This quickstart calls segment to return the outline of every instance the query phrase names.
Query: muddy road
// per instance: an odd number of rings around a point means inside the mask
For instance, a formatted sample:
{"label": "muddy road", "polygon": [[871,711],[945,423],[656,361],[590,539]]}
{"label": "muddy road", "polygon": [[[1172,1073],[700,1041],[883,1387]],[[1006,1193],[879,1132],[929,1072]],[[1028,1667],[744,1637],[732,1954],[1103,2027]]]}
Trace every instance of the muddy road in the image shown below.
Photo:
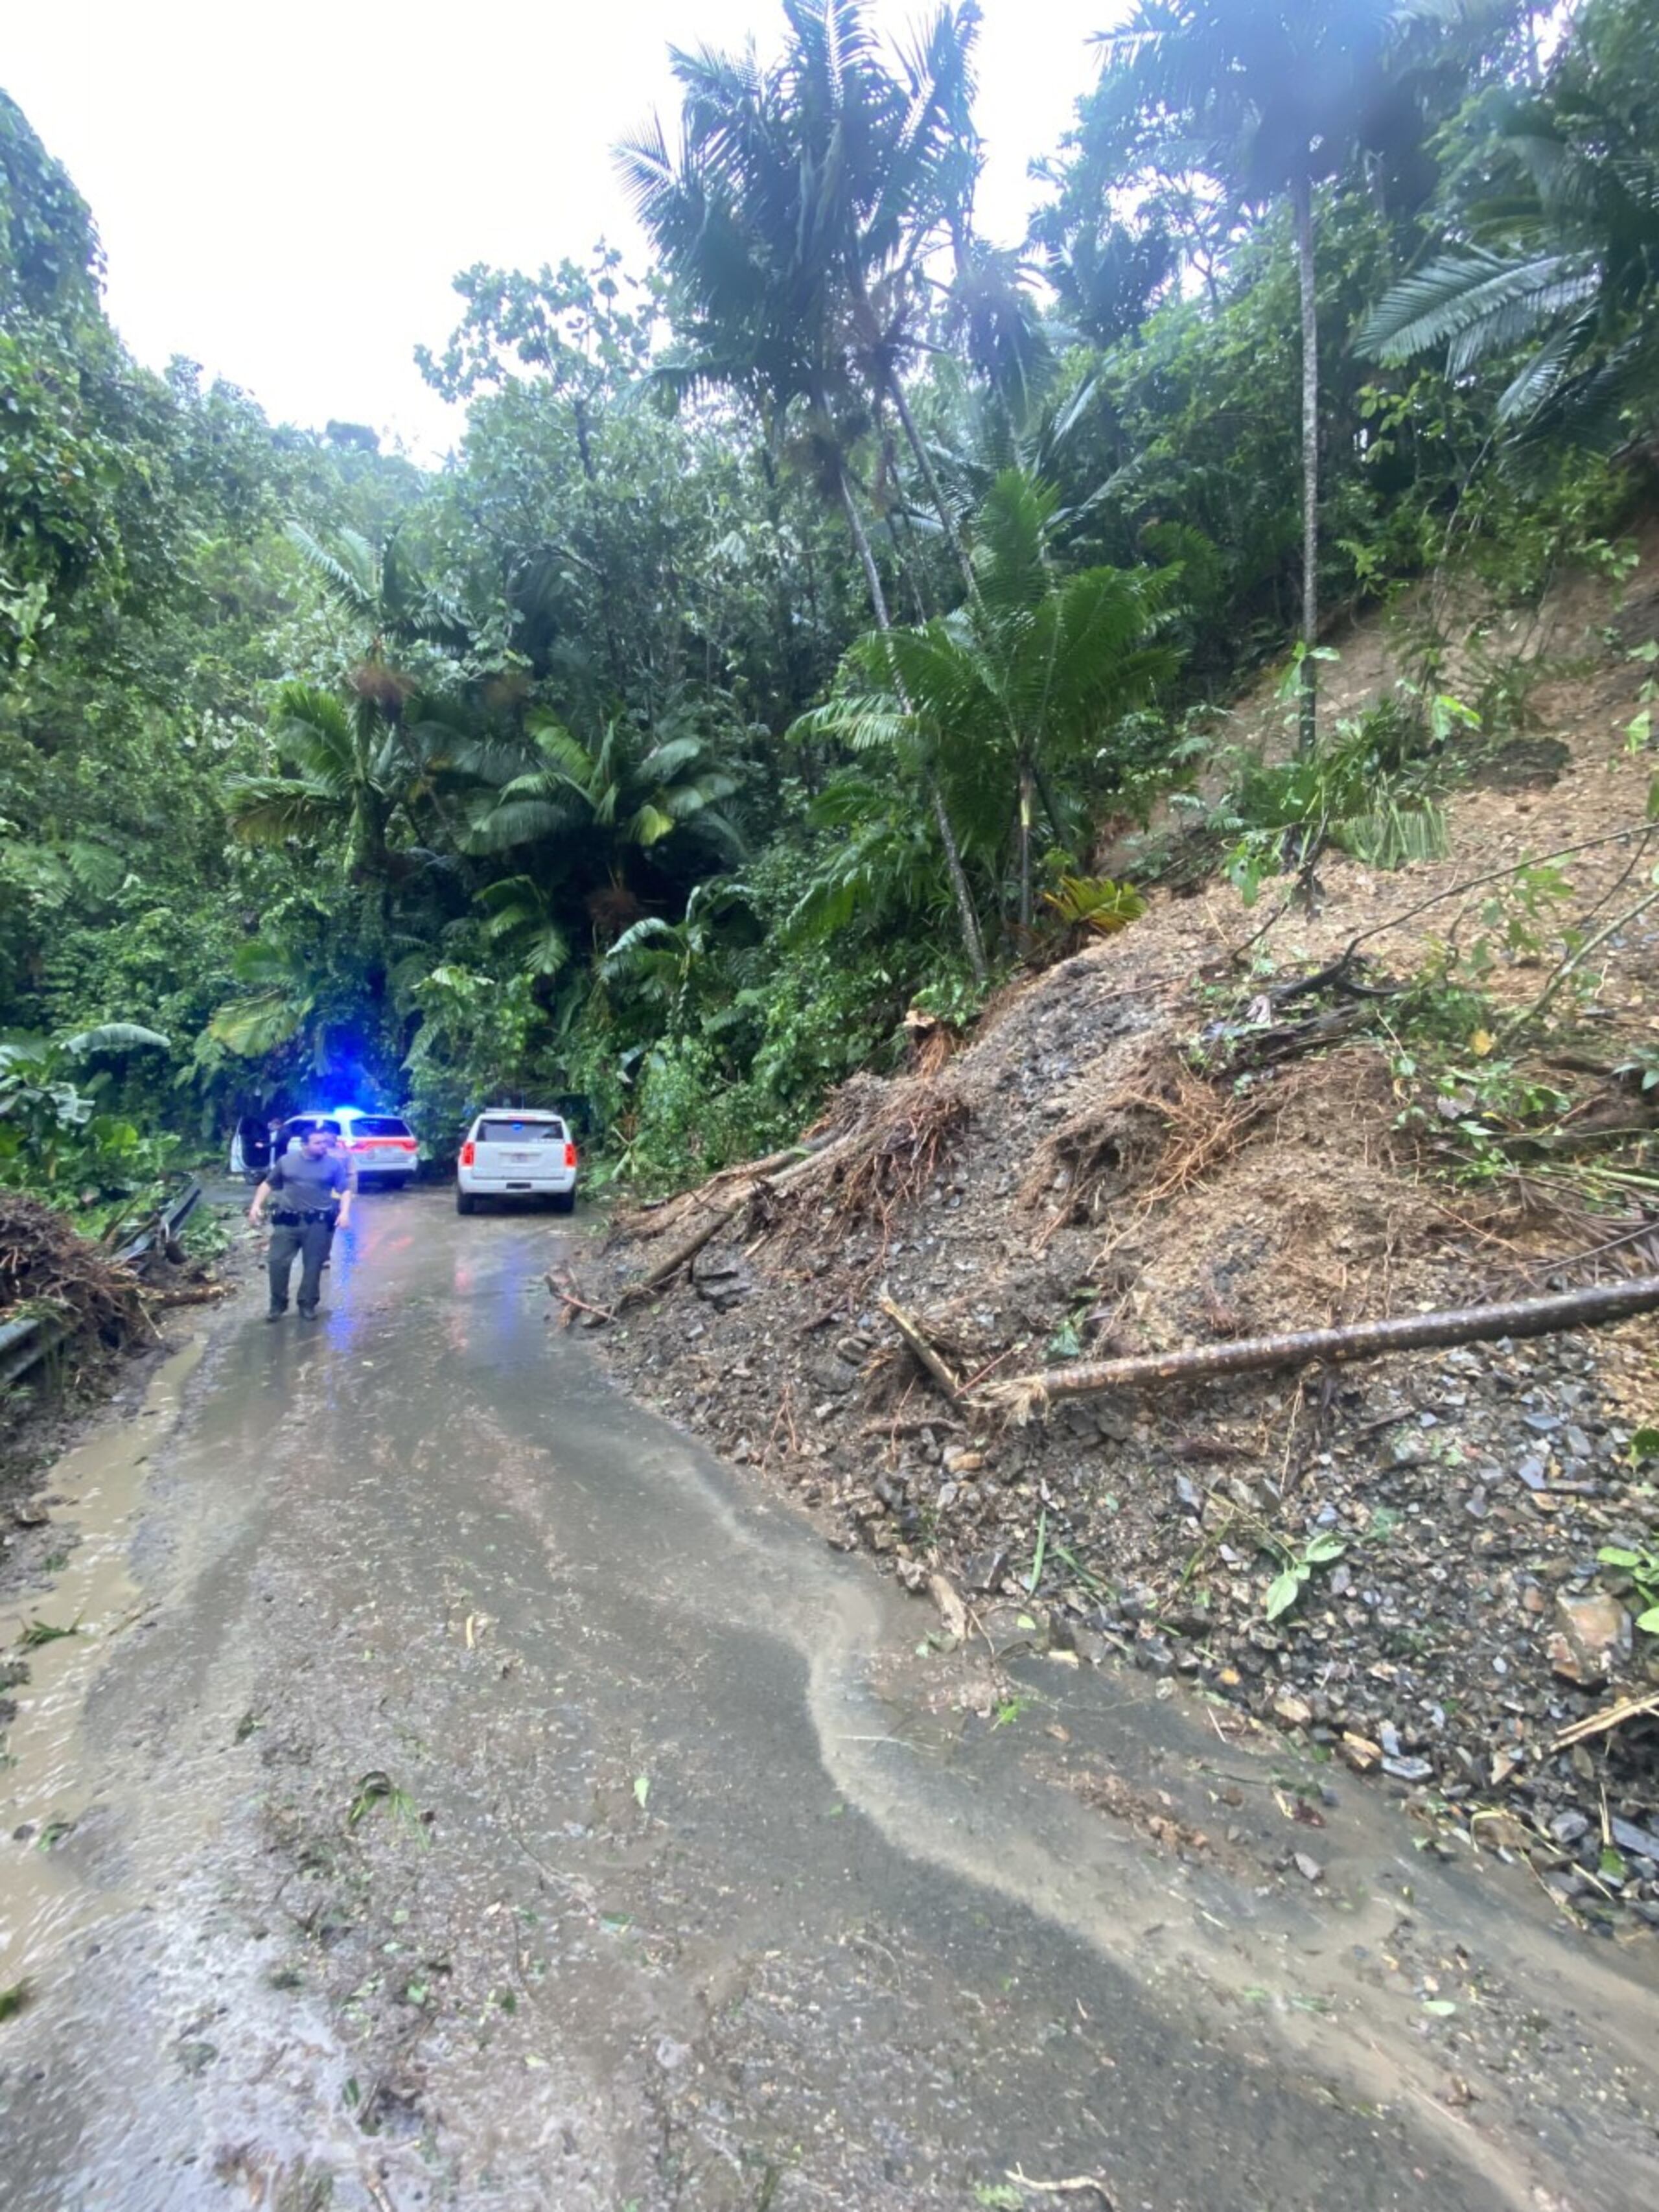
{"label": "muddy road", "polygon": [[1439,1853],[1376,1794],[1140,1677],[927,1650],[933,1617],[605,1384],[580,1343],[552,1329],[542,1273],[574,1233],[533,1215],[457,1219],[442,1193],[368,1200],[337,1250],[321,1318],[265,1328],[251,1291],[157,1375],[145,1413],[71,1454],[51,1485],[68,1555],[58,1587],[6,1612],[82,1632],[32,1649],[1,1790],[0,1989],[27,1978],[31,2001],[0,2028],[0,2195],[9,2212],[241,2206],[641,2212],[1110,2204],[1164,2212],[1414,2206],[1616,2211],[1652,2203],[1659,1988],[1653,1952],[1564,1934],[1513,1874]]}

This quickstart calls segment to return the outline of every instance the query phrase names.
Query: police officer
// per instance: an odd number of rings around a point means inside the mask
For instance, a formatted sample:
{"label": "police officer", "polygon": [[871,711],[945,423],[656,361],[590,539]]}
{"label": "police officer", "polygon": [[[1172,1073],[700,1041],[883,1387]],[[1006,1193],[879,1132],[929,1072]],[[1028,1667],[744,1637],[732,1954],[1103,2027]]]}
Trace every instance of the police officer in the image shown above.
{"label": "police officer", "polygon": [[266,1321],[277,1322],[287,1310],[289,1283],[295,1257],[301,1261],[297,1310],[307,1318],[317,1312],[322,1269],[327,1264],[335,1228],[348,1226],[356,1182],[349,1160],[326,1128],[313,1123],[301,1146],[277,1155],[254,1194],[247,1218],[258,1227],[270,1200],[274,1228],[268,1255],[270,1303]]}

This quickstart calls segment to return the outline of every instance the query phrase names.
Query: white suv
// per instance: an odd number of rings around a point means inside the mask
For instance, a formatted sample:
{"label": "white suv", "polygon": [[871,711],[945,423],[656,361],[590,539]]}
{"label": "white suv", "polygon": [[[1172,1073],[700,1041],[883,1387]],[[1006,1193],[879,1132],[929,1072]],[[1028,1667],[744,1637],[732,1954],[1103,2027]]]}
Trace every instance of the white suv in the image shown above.
{"label": "white suv", "polygon": [[472,1214],[480,1199],[488,1196],[545,1196],[556,1212],[571,1212],[575,1204],[578,1168],[577,1148],[562,1118],[551,1113],[512,1108],[488,1109],[473,1121],[458,1157],[456,1206],[461,1215]]}
{"label": "white suv", "polygon": [[[339,1107],[323,1114],[310,1112],[289,1116],[281,1124],[273,1141],[284,1152],[317,1127],[341,1143],[349,1156],[357,1183],[362,1188],[381,1185],[394,1190],[404,1188],[416,1176],[420,1164],[419,1143],[406,1120],[398,1115],[374,1112],[354,1107]],[[270,1164],[272,1138],[267,1124],[257,1115],[244,1117],[233,1134],[229,1157],[229,1173],[253,1183],[262,1180]]]}

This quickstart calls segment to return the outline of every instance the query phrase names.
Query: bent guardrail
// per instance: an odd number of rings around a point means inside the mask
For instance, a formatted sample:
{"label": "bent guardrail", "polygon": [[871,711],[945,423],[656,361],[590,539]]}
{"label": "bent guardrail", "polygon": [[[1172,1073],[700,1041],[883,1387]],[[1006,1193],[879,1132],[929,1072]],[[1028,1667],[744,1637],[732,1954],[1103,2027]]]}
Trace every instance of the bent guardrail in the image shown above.
{"label": "bent guardrail", "polygon": [[[26,1316],[0,1327],[0,1392],[9,1389],[47,1356],[66,1334],[67,1323],[53,1314]],[[169,1243],[204,1197],[203,1185],[194,1176],[179,1195],[151,1217],[145,1227],[112,1255],[118,1262],[141,1269],[157,1247]]]}

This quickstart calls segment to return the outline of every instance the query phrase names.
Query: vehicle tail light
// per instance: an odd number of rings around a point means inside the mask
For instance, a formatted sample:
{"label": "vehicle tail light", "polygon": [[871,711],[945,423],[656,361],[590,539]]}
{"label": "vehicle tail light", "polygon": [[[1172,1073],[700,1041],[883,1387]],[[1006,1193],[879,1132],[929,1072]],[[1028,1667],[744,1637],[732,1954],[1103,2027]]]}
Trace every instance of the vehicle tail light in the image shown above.
{"label": "vehicle tail light", "polygon": [[398,1148],[411,1153],[418,1149],[417,1140],[412,1138],[396,1139],[388,1140]]}
{"label": "vehicle tail light", "polygon": [[368,1148],[373,1140],[369,1139],[350,1139],[349,1148],[355,1152],[365,1150]]}
{"label": "vehicle tail light", "polygon": [[577,1151],[574,1143],[567,1141],[564,1150],[564,1165],[568,1168],[574,1168],[577,1164]]}
{"label": "vehicle tail light", "polygon": [[476,1155],[476,1147],[472,1140],[467,1140],[462,1146],[459,1155],[459,1165],[470,1169],[473,1166]]}

